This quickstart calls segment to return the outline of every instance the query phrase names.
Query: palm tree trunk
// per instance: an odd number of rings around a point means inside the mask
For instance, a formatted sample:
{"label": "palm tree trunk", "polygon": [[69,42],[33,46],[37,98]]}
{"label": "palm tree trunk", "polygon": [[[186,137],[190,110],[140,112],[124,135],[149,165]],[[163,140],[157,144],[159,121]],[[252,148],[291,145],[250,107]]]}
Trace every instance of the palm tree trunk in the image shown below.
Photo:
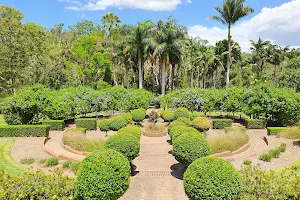
{"label": "palm tree trunk", "polygon": [[229,25],[228,30],[228,49],[227,62],[226,66],[227,70],[226,77],[226,87],[230,86],[229,85],[230,77],[230,73],[231,57],[231,28]]}
{"label": "palm tree trunk", "polygon": [[171,84],[170,90],[173,91],[174,85],[174,77],[175,69],[176,65],[174,64],[172,64],[171,79],[170,77],[171,81],[170,85]]}
{"label": "palm tree trunk", "polygon": [[141,59],[139,59],[138,64],[138,69],[139,77],[138,75],[139,79],[139,89],[142,89],[143,87],[143,79],[142,68],[142,64]]}
{"label": "palm tree trunk", "polygon": [[162,64],[161,73],[161,94],[164,95],[165,95],[165,83],[166,85],[165,81],[166,83],[165,76],[165,63],[163,60]]}
{"label": "palm tree trunk", "polygon": [[116,80],[116,76],[115,69],[116,71],[113,61],[112,63],[113,77],[114,86],[115,84],[117,87],[118,84]]}
{"label": "palm tree trunk", "polygon": [[126,81],[126,88],[129,89],[129,77],[128,70],[129,72],[128,68],[129,67],[125,67]]}

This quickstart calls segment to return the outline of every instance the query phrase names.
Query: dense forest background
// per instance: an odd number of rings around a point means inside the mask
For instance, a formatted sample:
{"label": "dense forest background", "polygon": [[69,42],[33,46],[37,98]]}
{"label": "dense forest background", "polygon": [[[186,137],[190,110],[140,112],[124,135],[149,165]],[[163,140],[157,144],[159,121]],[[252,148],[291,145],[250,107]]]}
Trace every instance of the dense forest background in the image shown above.
{"label": "dense forest background", "polygon": [[[132,25],[123,24],[119,18],[112,13],[106,13],[98,23],[86,20],[81,21],[69,27],[60,24],[48,29],[33,22],[22,24],[24,14],[10,6],[0,6],[0,93],[12,93],[24,86],[42,84],[52,89],[59,89],[72,86],[89,86],[96,89],[106,82],[112,85],[120,85],[126,88],[144,88],[155,93],[163,93],[181,88],[222,88],[226,86],[226,68],[228,43],[226,39],[218,42],[213,46],[209,45],[208,41],[199,37],[194,38],[188,35],[187,28],[179,24],[171,17],[166,21],[159,20],[155,22],[147,21]],[[288,88],[300,92],[300,49],[284,47],[260,39],[252,42],[251,53],[244,53],[237,42],[232,41],[230,81],[229,86],[248,87],[263,83],[282,88]]]}

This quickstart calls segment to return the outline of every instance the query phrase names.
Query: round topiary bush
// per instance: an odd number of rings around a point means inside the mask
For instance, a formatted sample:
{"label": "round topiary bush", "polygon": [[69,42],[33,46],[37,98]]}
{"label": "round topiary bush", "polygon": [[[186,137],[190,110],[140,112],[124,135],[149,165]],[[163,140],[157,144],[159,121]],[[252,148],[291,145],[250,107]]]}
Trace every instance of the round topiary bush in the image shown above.
{"label": "round topiary bush", "polygon": [[127,125],[127,122],[125,118],[119,116],[117,117],[116,117],[112,119],[111,120],[109,127],[110,129],[114,131],[118,131],[119,130]]}
{"label": "round topiary bush", "polygon": [[202,132],[207,131],[209,130],[211,125],[210,126],[210,122],[207,119],[202,117],[197,117],[199,118],[195,118],[192,122],[192,126],[198,130]]}
{"label": "round topiary bush", "polygon": [[214,157],[208,157],[204,158],[200,158],[195,161],[189,166],[184,174],[184,188],[185,192],[189,198],[195,200],[218,199],[237,199],[240,193],[241,189],[241,183],[239,175],[231,163],[220,158]]}
{"label": "round topiary bush", "polygon": [[137,126],[136,126],[131,125],[127,126],[123,128],[118,131],[118,134],[129,133],[138,138],[139,140],[140,138],[142,133],[141,128]]}
{"label": "round topiary bush", "polygon": [[116,151],[112,150],[107,150],[103,151],[97,151],[89,155],[84,159],[80,165],[77,173],[76,186],[76,196],[80,197],[83,199],[104,199],[117,200],[125,193],[129,186],[130,182],[130,165],[127,159],[120,153]]}
{"label": "round topiary bush", "polygon": [[208,142],[204,136],[198,132],[199,133],[193,132],[186,132],[188,133],[184,133],[177,138],[177,139],[173,141],[173,154],[177,161],[184,164],[189,165],[194,161],[199,158],[204,157],[210,155],[210,148]]}
{"label": "round topiary bush", "polygon": [[174,121],[170,123],[168,127],[169,132],[170,134],[170,131],[173,127],[178,126],[185,126],[187,125],[183,122],[178,121]]}
{"label": "round topiary bush", "polygon": [[191,127],[177,126],[173,128],[172,127],[173,131],[170,135],[173,142],[174,141],[180,136],[185,133],[191,133],[202,134],[196,129]]}
{"label": "round topiary bush", "polygon": [[180,108],[176,110],[174,114],[175,116],[175,120],[181,117],[189,118],[190,113],[188,109],[184,108]]}
{"label": "round topiary bush", "polygon": [[121,153],[126,157],[127,157],[129,161],[133,160],[135,158],[139,155],[140,147],[140,142],[138,138],[129,133],[120,133],[122,134],[117,134],[113,136],[112,136],[105,142],[104,146],[106,149],[110,149],[115,150]]}
{"label": "round topiary bush", "polygon": [[109,119],[105,119],[103,120],[102,120],[98,122],[98,127],[99,125],[100,130],[105,132],[110,131],[110,123],[113,121]]}
{"label": "round topiary bush", "polygon": [[131,113],[133,121],[138,122],[140,122],[144,120],[146,116],[146,112],[145,109],[140,108],[140,109],[133,110]]}
{"label": "round topiary bush", "polygon": [[170,122],[174,121],[175,117],[175,115],[173,111],[163,110],[160,114],[161,118],[166,122]]}
{"label": "round topiary bush", "polygon": [[189,126],[191,125],[191,120],[189,118],[181,117],[179,118],[175,121],[179,121],[184,123]]}
{"label": "round topiary bush", "polygon": [[128,124],[132,122],[133,121],[132,116],[130,113],[126,113],[121,115],[118,117],[122,117],[126,120],[126,124]]}

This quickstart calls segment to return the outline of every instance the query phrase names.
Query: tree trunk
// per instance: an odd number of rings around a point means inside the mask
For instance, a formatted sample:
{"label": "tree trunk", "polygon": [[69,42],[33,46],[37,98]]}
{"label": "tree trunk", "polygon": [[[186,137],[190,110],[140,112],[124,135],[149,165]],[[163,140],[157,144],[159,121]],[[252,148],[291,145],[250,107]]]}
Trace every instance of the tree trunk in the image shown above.
{"label": "tree trunk", "polygon": [[126,81],[126,88],[129,89],[129,76],[128,71],[129,71],[127,67],[125,67]]}
{"label": "tree trunk", "polygon": [[142,67],[142,63],[141,59],[139,59],[138,66],[139,80],[139,89],[142,89],[143,87],[143,78]]}
{"label": "tree trunk", "polygon": [[165,63],[163,60],[162,64],[161,73],[161,94],[164,95],[165,95],[165,81],[166,83],[165,76]]}
{"label": "tree trunk", "polygon": [[190,87],[193,88],[193,69],[191,70],[190,81]]}
{"label": "tree trunk", "polygon": [[227,70],[226,77],[226,87],[230,86],[229,85],[230,77],[230,73],[231,57],[231,28],[229,25],[228,30],[228,49],[227,62],[226,66]]}
{"label": "tree trunk", "polygon": [[113,79],[114,85],[116,85],[117,87],[118,84],[116,80],[116,77],[114,64],[112,64],[113,74]]}
{"label": "tree trunk", "polygon": [[173,91],[174,87],[174,77],[176,65],[174,64],[172,64],[171,78],[171,84],[170,82],[171,85],[170,90]]}

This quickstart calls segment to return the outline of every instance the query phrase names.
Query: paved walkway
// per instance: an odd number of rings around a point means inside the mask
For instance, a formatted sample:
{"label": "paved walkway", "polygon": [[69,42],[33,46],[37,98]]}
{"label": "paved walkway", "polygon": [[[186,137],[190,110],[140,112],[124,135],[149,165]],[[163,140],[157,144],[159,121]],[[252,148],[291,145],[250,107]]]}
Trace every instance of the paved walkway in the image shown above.
{"label": "paved walkway", "polygon": [[159,138],[151,138],[143,136],[141,138],[141,147],[140,156],[133,161],[133,163],[136,167],[135,174],[131,179],[131,184],[129,189],[125,195],[120,200],[175,200],[179,199],[182,200],[188,199],[185,195],[183,187],[182,175],[183,173],[183,166],[177,162],[171,154],[172,146],[167,142],[170,138],[167,136]]}

